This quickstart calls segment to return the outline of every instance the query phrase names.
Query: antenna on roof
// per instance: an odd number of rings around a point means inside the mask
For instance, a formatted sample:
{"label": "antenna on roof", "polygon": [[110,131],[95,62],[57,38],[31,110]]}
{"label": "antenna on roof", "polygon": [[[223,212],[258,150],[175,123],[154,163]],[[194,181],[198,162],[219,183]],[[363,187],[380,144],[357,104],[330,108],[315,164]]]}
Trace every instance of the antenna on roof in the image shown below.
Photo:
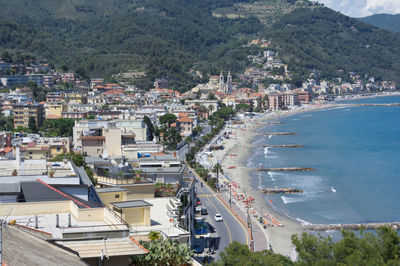
{"label": "antenna on roof", "polygon": [[10,232],[7,227],[7,226],[9,223],[9,218],[12,214],[14,212],[14,208],[10,208],[8,211],[8,214],[0,220],[0,260],[1,266],[3,263],[3,227],[7,233],[8,234],[10,239],[12,239],[12,236]]}

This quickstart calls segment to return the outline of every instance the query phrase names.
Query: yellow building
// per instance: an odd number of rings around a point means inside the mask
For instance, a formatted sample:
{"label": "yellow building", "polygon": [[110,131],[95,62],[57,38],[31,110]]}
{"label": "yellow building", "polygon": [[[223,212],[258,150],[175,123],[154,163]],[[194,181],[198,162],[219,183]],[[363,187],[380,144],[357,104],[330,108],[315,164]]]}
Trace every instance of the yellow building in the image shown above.
{"label": "yellow building", "polygon": [[110,203],[113,207],[113,211],[114,211],[120,214],[122,219],[131,226],[151,226],[150,219],[150,210],[151,204],[143,200],[131,200],[133,201],[116,202]]}
{"label": "yellow building", "polygon": [[100,198],[103,203],[104,204],[110,207],[112,202],[121,201],[127,201],[127,190],[123,188],[119,187],[110,187],[106,188],[100,188],[95,190],[98,194]]}
{"label": "yellow building", "polygon": [[68,107],[67,104],[63,103],[48,103],[47,109],[46,112],[46,118],[50,116],[50,117],[55,118],[61,118],[62,116],[62,112],[66,112],[68,111]]}

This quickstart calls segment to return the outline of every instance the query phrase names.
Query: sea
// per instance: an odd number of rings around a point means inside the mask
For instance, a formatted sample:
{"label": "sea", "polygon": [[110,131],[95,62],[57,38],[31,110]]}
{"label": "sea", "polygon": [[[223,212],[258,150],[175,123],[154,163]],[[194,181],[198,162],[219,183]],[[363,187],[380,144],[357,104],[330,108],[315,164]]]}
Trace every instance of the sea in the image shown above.
{"label": "sea", "polygon": [[[316,111],[281,117],[275,120],[283,124],[267,124],[258,130],[259,133],[272,132],[295,132],[297,135],[287,135],[259,136],[253,141],[253,145],[301,144],[305,146],[301,148],[272,148],[254,147],[246,164],[250,167],[308,167],[317,169],[311,172],[251,172],[250,184],[256,189],[275,187],[287,187],[301,189],[305,192],[301,194],[277,194],[264,196],[266,207],[301,223],[324,224],[349,223],[388,222],[400,221],[400,107],[390,106],[365,106],[361,107],[348,107]],[[400,96],[390,96],[347,101],[347,103],[400,103]]]}

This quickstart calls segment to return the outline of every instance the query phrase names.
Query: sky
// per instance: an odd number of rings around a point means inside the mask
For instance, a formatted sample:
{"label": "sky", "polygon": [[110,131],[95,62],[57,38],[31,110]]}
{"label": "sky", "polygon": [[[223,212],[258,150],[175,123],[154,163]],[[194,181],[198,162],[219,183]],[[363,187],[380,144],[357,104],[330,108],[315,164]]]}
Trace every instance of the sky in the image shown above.
{"label": "sky", "polygon": [[318,0],[319,3],[323,3],[326,6],[334,10],[339,11],[344,14],[351,17],[363,17],[375,14],[385,13],[388,14],[400,14],[400,0]]}

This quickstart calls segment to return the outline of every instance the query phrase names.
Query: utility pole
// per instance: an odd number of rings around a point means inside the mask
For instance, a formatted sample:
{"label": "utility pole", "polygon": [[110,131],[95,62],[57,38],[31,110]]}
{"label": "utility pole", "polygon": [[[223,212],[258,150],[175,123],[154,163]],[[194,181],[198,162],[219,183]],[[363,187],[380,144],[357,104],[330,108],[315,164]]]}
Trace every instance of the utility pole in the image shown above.
{"label": "utility pole", "polygon": [[245,191],[244,192],[245,196],[245,200],[247,200],[247,223],[248,227],[250,230],[250,248],[253,253],[255,249],[254,244],[253,234],[252,225],[251,217],[249,213],[250,201],[248,201],[247,195]]}
{"label": "utility pole", "polygon": [[231,185],[229,185],[230,197],[229,198],[230,208],[232,208],[232,198],[231,194],[232,190],[231,189]]}

